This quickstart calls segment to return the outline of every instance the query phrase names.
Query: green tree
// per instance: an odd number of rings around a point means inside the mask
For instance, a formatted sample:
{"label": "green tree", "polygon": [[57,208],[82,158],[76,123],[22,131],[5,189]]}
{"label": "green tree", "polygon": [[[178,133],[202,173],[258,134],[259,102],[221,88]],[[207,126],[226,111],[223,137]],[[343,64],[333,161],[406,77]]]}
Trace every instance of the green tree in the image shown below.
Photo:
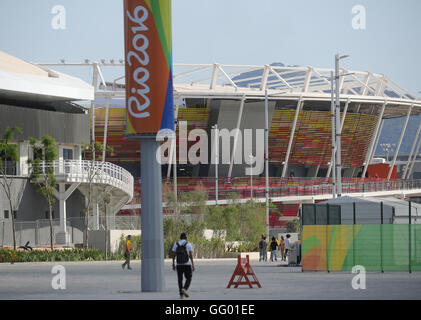
{"label": "green tree", "polygon": [[48,135],[44,135],[39,142],[36,138],[30,138],[30,144],[32,148],[34,157],[28,160],[30,167],[30,181],[38,186],[38,192],[46,198],[49,210],[50,240],[50,247],[52,251],[54,249],[53,232],[53,226],[52,207],[56,200],[55,195],[57,182],[55,177],[54,170],[55,165],[54,162],[58,156],[58,152],[55,139]]}
{"label": "green tree", "polygon": [[286,232],[289,232],[294,233],[299,231],[300,227],[300,221],[297,217],[296,219],[291,220],[286,223]]}
{"label": "green tree", "polygon": [[0,141],[0,175],[1,173],[0,183],[8,199],[9,205],[9,211],[11,215],[12,219],[12,227],[13,247],[16,251],[16,241],[15,220],[12,199],[12,186],[14,179],[9,177],[7,169],[9,161],[15,164],[19,161],[19,156],[16,144],[9,143],[14,140],[14,134],[17,133],[22,134],[22,129],[16,125],[11,127],[7,127]]}
{"label": "green tree", "polygon": [[[92,204],[93,184],[94,179],[98,177],[102,174],[102,165],[105,161],[105,157],[101,157],[102,163],[99,163],[95,161],[97,153],[98,154],[104,155],[104,147],[102,143],[96,141],[92,144],[82,144],[82,149],[85,154],[84,158],[88,158],[91,162],[87,162],[85,166],[84,164],[84,169],[87,175],[88,191],[87,200],[85,203],[84,211],[85,219],[85,240],[84,242],[86,250],[88,247],[88,243],[89,239],[88,235],[89,217],[89,212],[91,208]],[[105,154],[109,154],[113,155],[113,149],[111,146],[107,146]]]}
{"label": "green tree", "polygon": [[217,235],[221,236],[224,231],[226,231],[226,240],[231,241],[255,241],[258,239],[259,235],[265,232],[265,206],[261,204],[250,201],[246,203],[235,203],[224,206],[217,206],[209,207],[205,220],[207,227],[214,230],[217,230]]}

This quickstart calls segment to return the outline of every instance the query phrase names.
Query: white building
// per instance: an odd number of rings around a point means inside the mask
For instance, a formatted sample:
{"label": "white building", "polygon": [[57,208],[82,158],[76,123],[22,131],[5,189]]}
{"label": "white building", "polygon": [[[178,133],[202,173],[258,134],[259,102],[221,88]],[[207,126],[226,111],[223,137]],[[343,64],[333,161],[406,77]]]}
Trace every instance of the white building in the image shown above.
{"label": "white building", "polygon": [[[18,145],[19,161],[15,164],[3,158],[3,168],[12,184],[12,199],[14,215],[17,222],[22,221],[28,222],[28,229],[24,224],[20,224],[20,238],[17,245],[21,245],[29,241],[33,245],[46,244],[40,238],[40,229],[34,228],[32,222],[37,224],[48,218],[48,203],[37,191],[37,187],[29,181],[30,168],[27,161],[34,156],[28,140],[33,137],[39,140],[45,135],[55,138],[58,149],[58,159],[48,166],[43,163],[43,168],[53,167],[58,186],[55,195],[57,200],[54,205],[53,218],[58,220],[55,229],[55,242],[64,245],[72,244],[82,239],[83,225],[71,225],[71,218],[83,221],[85,205],[91,187],[92,200],[91,213],[95,230],[100,227],[100,216],[104,214],[112,215],[133,198],[133,178],[131,174],[117,165],[105,162],[82,160],[82,144],[90,142],[90,117],[88,109],[74,102],[94,100],[94,88],[82,80],[20,60],[0,51],[0,134],[2,135],[8,126],[20,126],[24,134],[16,134],[14,143]],[[11,245],[12,241],[11,230],[11,216],[8,199],[2,187],[0,187],[0,246]]]}

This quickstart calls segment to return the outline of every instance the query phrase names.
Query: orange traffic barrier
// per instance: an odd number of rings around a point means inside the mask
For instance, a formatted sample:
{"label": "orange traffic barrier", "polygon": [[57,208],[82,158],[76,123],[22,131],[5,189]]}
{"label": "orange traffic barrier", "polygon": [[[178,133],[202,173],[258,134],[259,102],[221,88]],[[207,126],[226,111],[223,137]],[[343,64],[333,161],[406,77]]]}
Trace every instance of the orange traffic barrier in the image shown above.
{"label": "orange traffic barrier", "polygon": [[[247,285],[251,288],[253,288],[253,285],[257,285],[261,289],[261,285],[254,272],[249,262],[249,255],[246,256],[246,258],[241,258],[241,255],[238,255],[238,260],[237,265],[227,287],[230,288],[233,284],[235,289],[240,285]],[[238,276],[237,280],[234,279]]]}

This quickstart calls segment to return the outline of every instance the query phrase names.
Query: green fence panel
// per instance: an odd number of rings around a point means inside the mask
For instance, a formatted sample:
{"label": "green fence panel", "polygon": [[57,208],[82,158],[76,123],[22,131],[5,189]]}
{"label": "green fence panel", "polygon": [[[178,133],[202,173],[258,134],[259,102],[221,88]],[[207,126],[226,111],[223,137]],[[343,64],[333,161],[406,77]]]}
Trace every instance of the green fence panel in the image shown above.
{"label": "green fence panel", "polygon": [[412,240],[411,244],[411,269],[415,271],[420,271],[421,269],[421,225],[417,224],[418,225],[411,225],[411,236]]}
{"label": "green fence panel", "polygon": [[404,271],[409,271],[409,230],[408,225],[382,225],[382,235],[383,241],[382,245],[383,249],[383,270]]}
{"label": "green fence panel", "polygon": [[359,232],[354,239],[355,253],[355,257],[354,259],[355,265],[360,265],[364,266],[366,270],[381,270],[380,233],[380,225],[362,225]]}
{"label": "green fence panel", "polygon": [[421,225],[395,224],[371,225],[312,225],[303,227],[303,239],[302,252],[303,270],[351,270],[355,265],[360,265],[369,271],[421,271]]}
{"label": "green fence panel", "polygon": [[314,209],[315,211],[314,205],[310,204],[303,204],[302,207],[302,221],[303,225],[315,225],[316,223],[315,218],[315,214]]}
{"label": "green fence panel", "polygon": [[328,209],[326,205],[315,205],[316,209],[316,225],[328,225],[328,221],[327,216]]}

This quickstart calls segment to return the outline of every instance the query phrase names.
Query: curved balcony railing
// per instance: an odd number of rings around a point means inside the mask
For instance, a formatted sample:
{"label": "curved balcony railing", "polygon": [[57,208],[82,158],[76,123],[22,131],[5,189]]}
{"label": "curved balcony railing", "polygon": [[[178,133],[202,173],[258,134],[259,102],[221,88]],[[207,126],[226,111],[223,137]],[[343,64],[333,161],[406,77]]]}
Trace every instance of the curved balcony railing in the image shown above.
{"label": "curved balcony railing", "polygon": [[122,190],[130,196],[132,200],[134,181],[133,176],[126,170],[121,167],[111,163],[107,162],[84,160],[57,160],[49,163],[43,162],[40,165],[40,169],[42,173],[46,173],[51,169],[56,177],[62,178],[67,182],[74,182],[87,183],[91,182],[97,184],[108,184],[113,186]]}

